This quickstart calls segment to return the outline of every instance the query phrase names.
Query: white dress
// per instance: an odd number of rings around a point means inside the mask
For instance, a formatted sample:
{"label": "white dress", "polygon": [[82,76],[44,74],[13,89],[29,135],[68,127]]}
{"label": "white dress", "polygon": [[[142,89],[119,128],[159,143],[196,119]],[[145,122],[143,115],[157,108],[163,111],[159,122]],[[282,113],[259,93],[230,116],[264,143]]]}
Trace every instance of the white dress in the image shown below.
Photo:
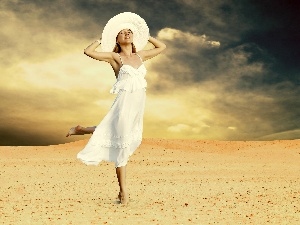
{"label": "white dress", "polygon": [[[115,167],[125,166],[129,158],[141,143],[142,139],[143,123],[143,117],[145,104],[147,83],[145,79],[146,69],[143,63],[137,69],[129,65],[124,65],[120,56],[122,64],[116,82],[110,92],[117,95],[108,113],[96,128],[84,149],[77,154],[77,158],[87,165],[98,165],[102,160],[106,161],[115,162]],[[136,54],[141,60],[140,56]]]}

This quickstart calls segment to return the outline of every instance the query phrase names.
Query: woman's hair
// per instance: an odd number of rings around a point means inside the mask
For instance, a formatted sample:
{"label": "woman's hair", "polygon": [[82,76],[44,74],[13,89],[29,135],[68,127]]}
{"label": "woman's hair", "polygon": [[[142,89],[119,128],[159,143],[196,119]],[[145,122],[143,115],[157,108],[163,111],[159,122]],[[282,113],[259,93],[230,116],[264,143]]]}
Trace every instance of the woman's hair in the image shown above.
{"label": "woman's hair", "polygon": [[[118,45],[117,40],[119,33],[116,38],[116,44],[113,50],[113,52],[118,53],[122,52],[121,51],[121,48],[119,44]],[[134,44],[132,43],[131,42],[132,48],[132,52],[135,53],[136,53],[136,48]]]}
{"label": "woman's hair", "polygon": [[[121,48],[119,44],[117,42],[113,50],[113,52],[118,53],[122,52],[121,51]],[[135,53],[136,53],[136,48],[134,44],[132,43],[131,42],[132,48],[132,52]]]}

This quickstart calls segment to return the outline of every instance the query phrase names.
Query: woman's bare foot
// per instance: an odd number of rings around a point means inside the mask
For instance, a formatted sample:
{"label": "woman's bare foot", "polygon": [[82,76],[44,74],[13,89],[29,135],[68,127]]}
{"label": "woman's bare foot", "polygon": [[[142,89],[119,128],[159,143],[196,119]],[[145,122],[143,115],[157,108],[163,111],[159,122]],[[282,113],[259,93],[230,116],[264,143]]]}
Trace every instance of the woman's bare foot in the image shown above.
{"label": "woman's bare foot", "polygon": [[72,135],[84,135],[85,133],[83,130],[83,126],[82,128],[79,124],[78,126],[74,127],[71,128],[67,134],[66,137],[68,137]]}
{"label": "woman's bare foot", "polygon": [[78,135],[91,134],[95,131],[96,127],[97,126],[89,127],[83,127],[79,125],[75,126],[77,127],[73,127],[71,128],[66,136],[67,137],[71,136],[72,135]]}
{"label": "woman's bare foot", "polygon": [[78,125],[80,127],[77,129],[81,129],[79,130],[85,133],[83,134],[91,134],[95,131],[96,127],[97,126],[89,127],[82,127]]}
{"label": "woman's bare foot", "polygon": [[129,201],[129,199],[128,195],[120,192],[119,193],[118,197],[120,201],[120,204],[124,205],[128,205]]}

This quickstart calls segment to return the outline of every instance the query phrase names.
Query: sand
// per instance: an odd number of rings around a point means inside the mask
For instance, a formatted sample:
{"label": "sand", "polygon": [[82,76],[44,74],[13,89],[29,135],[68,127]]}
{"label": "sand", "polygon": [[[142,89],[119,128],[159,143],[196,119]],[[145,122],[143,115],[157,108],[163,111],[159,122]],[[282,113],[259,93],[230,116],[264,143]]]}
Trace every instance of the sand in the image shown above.
{"label": "sand", "polygon": [[139,224],[231,224],[300,224],[300,140],[278,141],[240,142],[182,140],[144,139],[142,144],[131,158],[127,167],[127,183],[130,195],[129,205],[125,207],[117,202],[118,186],[113,163],[104,162],[97,166],[87,166],[76,160],[76,153],[83,148],[87,140],[52,146],[0,147],[0,179],[1,183],[0,200],[0,224],[31,224],[85,224],[128,224],[132,225]]}

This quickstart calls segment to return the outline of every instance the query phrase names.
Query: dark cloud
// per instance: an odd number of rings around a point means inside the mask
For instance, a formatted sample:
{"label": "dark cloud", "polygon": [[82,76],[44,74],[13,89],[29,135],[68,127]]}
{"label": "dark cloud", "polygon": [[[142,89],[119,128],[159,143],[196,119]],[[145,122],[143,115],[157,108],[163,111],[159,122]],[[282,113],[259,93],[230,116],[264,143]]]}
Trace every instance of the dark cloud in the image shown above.
{"label": "dark cloud", "polygon": [[[237,127],[238,131],[232,136],[226,136],[226,140],[242,140],[261,139],[261,137],[279,133],[286,134],[299,128],[300,111],[299,110],[300,102],[298,98],[300,91],[299,85],[290,81],[274,70],[273,66],[276,61],[271,55],[254,43],[240,45],[233,48],[204,48],[200,44],[198,47],[185,45],[180,41],[175,39],[170,42],[172,52],[166,53],[160,64],[155,64],[153,67],[160,72],[159,80],[150,85],[151,92],[165,93],[179,91],[179,87],[194,89],[199,85],[199,94],[201,89],[209,95],[209,93],[214,94],[214,100],[207,103],[206,107],[216,116],[204,122],[212,128],[220,127],[227,128],[231,126]],[[189,100],[194,107],[203,107],[202,102],[203,96],[199,95],[196,94]],[[172,81],[170,86],[165,80]],[[179,68],[188,68],[187,72]],[[298,133],[293,132],[293,137]]]}
{"label": "dark cloud", "polygon": [[0,145],[46,145],[64,143],[68,141],[73,141],[77,138],[65,138],[65,135],[70,127],[75,125],[79,122],[92,126],[99,123],[99,121],[105,114],[104,112],[108,110],[105,106],[103,111],[95,102],[99,100],[99,93],[82,88],[74,89],[71,91],[65,91],[57,89],[52,89],[48,88],[40,89],[32,86],[31,88],[26,88],[22,90],[11,88],[3,88],[0,90],[1,106],[0,115],[1,119],[0,132]]}
{"label": "dark cloud", "polygon": [[[233,90],[228,89],[216,98],[211,107],[212,111],[220,112],[233,118],[233,124],[238,124],[239,130],[239,136],[243,139],[261,139],[261,137],[277,133],[292,131],[299,128],[299,118],[300,114],[298,108],[300,106],[296,96],[300,95],[300,89],[289,83],[281,83],[283,84],[269,85],[261,85],[256,89],[246,91],[238,90],[234,90],[235,87],[232,87]],[[231,121],[227,119],[223,121],[224,126]],[[232,139],[241,138],[235,137],[229,137]]]}
{"label": "dark cloud", "polygon": [[299,84],[299,73],[300,45],[298,40],[300,39],[299,14],[300,4],[299,6],[299,1],[291,0],[286,1],[282,0],[272,1],[268,0],[264,1],[251,0],[252,6],[250,12],[254,16],[249,17],[253,25],[252,29],[243,34],[243,38],[242,41],[255,43],[265,50],[277,60],[273,68],[285,77],[285,78],[290,80]]}

